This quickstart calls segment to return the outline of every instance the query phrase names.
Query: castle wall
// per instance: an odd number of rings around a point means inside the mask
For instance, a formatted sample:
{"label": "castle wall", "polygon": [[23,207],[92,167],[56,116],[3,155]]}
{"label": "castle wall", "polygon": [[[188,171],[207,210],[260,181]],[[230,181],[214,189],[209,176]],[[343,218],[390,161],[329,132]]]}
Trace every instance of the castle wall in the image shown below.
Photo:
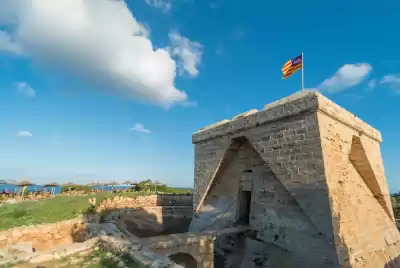
{"label": "castle wall", "polygon": [[[320,145],[318,129],[316,127],[316,115],[312,113],[308,113],[234,134],[234,138],[219,161],[219,168],[198,214],[192,221],[190,231],[203,231],[209,229],[220,230],[233,224],[237,217],[238,203],[237,201],[241,180],[251,181],[252,187],[252,194],[250,218],[250,226],[258,232],[255,239],[263,241],[268,248],[280,248],[273,253],[279,254],[280,258],[276,257],[275,261],[287,259],[290,251],[291,263],[302,263],[308,267],[337,267],[337,261],[333,237],[332,223],[326,186],[323,175],[323,163],[320,159],[322,152]],[[246,254],[238,251],[245,250],[237,248],[233,255],[242,254],[244,258],[251,259],[257,254],[257,248],[246,249]],[[196,146],[196,150],[206,150],[213,147],[206,143],[202,143],[202,148]],[[246,138],[238,148],[235,140],[243,140],[241,136]],[[269,264],[284,266],[281,262]],[[217,143],[211,139],[208,143]],[[208,156],[204,152],[198,155]],[[308,214],[303,211],[313,211]],[[249,245],[258,244],[248,242]]]}
{"label": "castle wall", "polygon": [[[254,110],[229,120],[225,120],[202,129],[192,136],[195,147],[195,187],[193,207],[195,214],[190,227],[190,231],[201,231],[207,229],[221,230],[235,223],[239,206],[238,199],[240,187],[251,187],[250,225],[256,233],[237,241],[247,246],[239,252],[238,248],[228,259],[234,255],[231,267],[250,267],[267,264],[273,267],[324,267],[382,267],[399,255],[399,234],[395,227],[379,146],[381,139],[380,133],[353,115],[316,92],[301,92],[266,106],[261,112]],[[252,246],[261,244],[264,251],[280,257],[260,261],[260,251]],[[217,238],[216,247],[223,247],[225,238]],[[243,263],[238,264],[238,255]]]}
{"label": "castle wall", "polygon": [[334,220],[333,225],[335,229],[337,249],[342,267],[382,267],[392,259],[394,259],[400,255],[400,236],[394,222],[388,190],[385,180],[381,155],[378,141],[366,136],[336,120],[320,112],[318,118],[321,134],[321,141],[325,166],[326,180],[329,186],[329,193],[332,213]]}

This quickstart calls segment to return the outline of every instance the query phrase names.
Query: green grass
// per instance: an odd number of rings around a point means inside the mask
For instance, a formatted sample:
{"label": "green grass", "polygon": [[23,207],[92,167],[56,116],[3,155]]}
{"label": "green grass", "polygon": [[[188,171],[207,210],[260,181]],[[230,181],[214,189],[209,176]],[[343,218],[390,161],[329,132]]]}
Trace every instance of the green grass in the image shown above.
{"label": "green grass", "polygon": [[[107,257],[105,252],[101,251],[96,251],[96,252],[86,259],[86,261],[93,259],[95,257],[99,257],[100,261],[97,263],[92,264],[86,267],[89,268],[113,268],[117,267],[118,262],[115,261],[110,258]],[[135,261],[131,259],[129,255],[125,255],[120,258],[124,263],[125,267],[134,268],[141,268],[144,267]]]}
{"label": "green grass", "polygon": [[[89,198],[96,197],[96,204],[98,205],[107,198],[113,198],[117,196],[126,196],[130,197],[153,194],[155,193],[141,192],[125,192],[116,194],[108,192],[102,192],[83,196],[59,196],[49,199],[37,201],[27,201],[14,204],[8,204],[0,206],[0,230],[2,230],[25,225],[32,225],[46,223],[52,223],[75,218],[83,214],[93,211],[93,207],[88,201]],[[172,188],[167,187],[166,193],[172,193],[179,194],[188,193],[189,190]]]}
{"label": "green grass", "polygon": [[0,206],[0,230],[2,230],[25,225],[47,223],[52,223],[77,217],[94,209],[93,208],[88,201],[89,198],[96,197],[96,203],[99,204],[105,199],[109,197],[112,198],[116,196],[130,196],[149,195],[145,193],[134,192],[115,194],[103,192],[84,196],[58,196],[51,199],[36,201],[27,201],[19,203]]}
{"label": "green grass", "polygon": [[170,187],[165,188],[167,189],[163,189],[163,192],[168,193],[183,194],[190,193],[188,192],[192,193],[192,191],[188,189],[176,188]]}
{"label": "green grass", "polygon": [[64,257],[59,260],[55,260],[48,262],[42,263],[41,265],[26,263],[22,263],[15,265],[6,265],[0,266],[0,268],[35,268],[39,267],[66,268],[74,268],[78,267],[87,268],[114,268],[118,266],[119,261],[123,261],[124,267],[133,268],[145,268],[140,263],[132,259],[129,255],[124,255],[117,258],[119,259],[115,259],[116,256],[113,253],[111,256],[107,256],[107,254],[111,254],[100,250],[96,250],[88,256],[83,257],[77,254],[66,257]]}

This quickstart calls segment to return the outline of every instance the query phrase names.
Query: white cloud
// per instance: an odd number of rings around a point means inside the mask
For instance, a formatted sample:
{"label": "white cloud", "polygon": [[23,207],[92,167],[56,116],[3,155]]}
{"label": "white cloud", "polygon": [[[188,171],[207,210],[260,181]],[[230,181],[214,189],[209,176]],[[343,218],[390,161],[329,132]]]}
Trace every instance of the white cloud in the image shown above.
{"label": "white cloud", "polygon": [[151,132],[150,130],[145,128],[143,125],[138,123],[139,124],[135,124],[132,128],[129,129],[132,131],[142,132],[143,133],[150,134]]}
{"label": "white cloud", "polygon": [[161,9],[162,11],[167,13],[168,12],[170,11],[172,6],[171,1],[163,0],[145,0],[146,3],[151,6],[155,8]]}
{"label": "white cloud", "polygon": [[178,66],[181,73],[186,72],[189,76],[194,77],[199,74],[198,65],[200,65],[201,61],[203,47],[200,43],[192,41],[176,32],[171,32],[169,35],[171,42],[171,54],[176,57],[177,57],[178,61]]}
{"label": "white cloud", "polygon": [[327,79],[320,84],[319,87],[322,91],[331,92],[338,92],[357,85],[363,81],[369,74],[372,70],[372,66],[367,63],[359,63],[355,64],[346,64],[339,69],[333,76]]}
{"label": "white cloud", "polygon": [[394,91],[396,93],[400,93],[400,74],[394,74],[392,75],[388,75],[384,76],[380,82],[380,84],[386,84],[390,86]]}
{"label": "white cloud", "polygon": [[16,54],[20,54],[22,53],[22,49],[18,44],[14,42],[11,37],[7,32],[0,30],[0,52],[6,52]]}
{"label": "white cloud", "polygon": [[[85,81],[95,88],[113,89],[121,94],[169,107],[174,104],[187,100],[187,94],[175,87],[176,63],[169,53],[169,49],[155,49],[148,35],[148,31],[144,25],[136,20],[124,1],[95,0],[0,0],[0,25],[4,24],[13,30],[8,33],[10,37],[24,52],[28,56],[47,67],[67,72]],[[192,44],[185,37],[175,40],[175,56],[182,56],[184,64],[191,73],[197,73],[196,65],[198,61],[198,54],[190,49]]]}
{"label": "white cloud", "polygon": [[17,92],[29,98],[35,98],[36,94],[35,90],[28,84],[24,82],[18,82],[16,86]]}
{"label": "white cloud", "polygon": [[377,83],[378,82],[374,79],[373,79],[369,81],[368,84],[368,88],[372,90],[373,89],[376,87]]}
{"label": "white cloud", "polygon": [[19,137],[32,137],[33,135],[31,132],[27,131],[21,131],[17,133],[16,136]]}

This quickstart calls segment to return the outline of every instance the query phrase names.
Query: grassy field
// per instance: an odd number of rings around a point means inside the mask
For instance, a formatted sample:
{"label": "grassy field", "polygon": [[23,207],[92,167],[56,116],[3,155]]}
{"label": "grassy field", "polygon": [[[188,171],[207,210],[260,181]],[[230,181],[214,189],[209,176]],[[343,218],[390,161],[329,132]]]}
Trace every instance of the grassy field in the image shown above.
{"label": "grassy field", "polygon": [[[139,192],[131,192],[115,194],[104,192],[83,196],[57,196],[51,199],[36,201],[29,201],[13,204],[8,204],[0,206],[0,230],[26,225],[46,223],[51,223],[71,219],[88,212],[93,208],[88,201],[89,198],[96,197],[96,203],[99,204],[106,198],[112,198],[118,196],[133,196],[148,195],[153,193]],[[182,192],[178,190],[171,189],[169,193],[187,193],[186,190]]]}
{"label": "grassy field", "polygon": [[11,265],[7,266],[0,266],[0,268],[35,268],[40,267],[63,268],[74,268],[78,267],[87,268],[113,268],[118,267],[119,262],[123,261],[124,267],[131,268],[144,268],[139,263],[133,260],[128,256],[123,256],[116,258],[116,256],[112,254],[101,251],[95,251],[89,256],[83,257],[76,255],[71,256],[58,260],[44,263],[39,266],[37,264],[23,263],[18,264],[14,266]]}

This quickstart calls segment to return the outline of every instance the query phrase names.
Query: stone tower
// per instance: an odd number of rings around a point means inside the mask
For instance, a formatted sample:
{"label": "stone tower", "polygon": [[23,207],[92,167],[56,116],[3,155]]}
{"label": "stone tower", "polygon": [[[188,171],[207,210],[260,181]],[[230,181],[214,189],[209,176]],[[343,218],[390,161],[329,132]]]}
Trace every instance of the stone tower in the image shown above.
{"label": "stone tower", "polygon": [[192,136],[195,146],[194,217],[189,231],[220,230],[240,224],[251,227],[253,234],[217,238],[216,250],[224,260],[224,266],[241,268],[263,267],[289,268],[293,267],[316,268],[358,267],[377,268],[400,267],[400,236],[396,227],[384,172],[380,149],[381,133],[317,92],[303,91],[265,106],[261,111],[253,110],[203,128]]}

